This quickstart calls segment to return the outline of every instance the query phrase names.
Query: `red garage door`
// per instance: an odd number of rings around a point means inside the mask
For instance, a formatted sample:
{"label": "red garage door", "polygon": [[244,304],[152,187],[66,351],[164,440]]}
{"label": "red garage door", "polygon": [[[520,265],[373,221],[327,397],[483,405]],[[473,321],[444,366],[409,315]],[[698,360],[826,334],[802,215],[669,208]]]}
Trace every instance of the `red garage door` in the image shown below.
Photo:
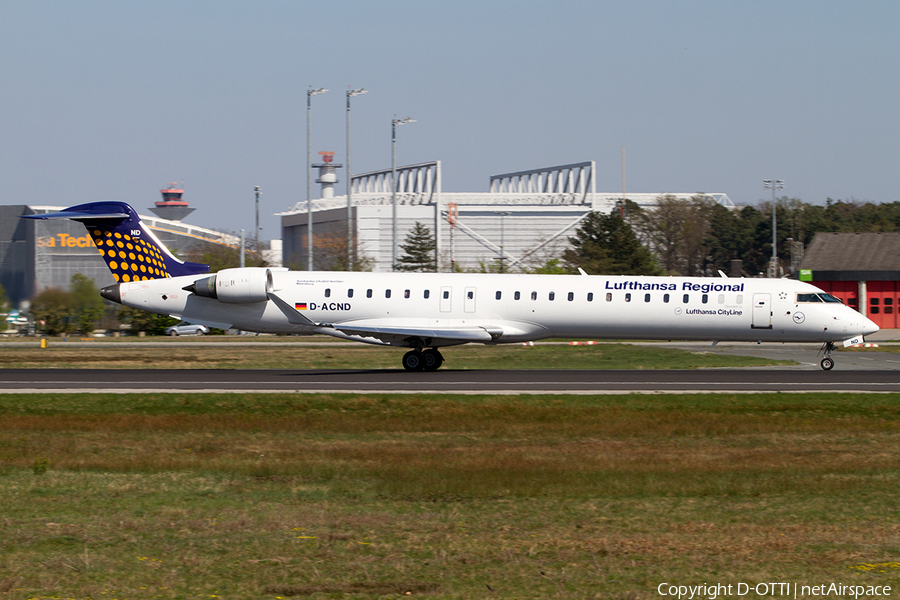
{"label": "red garage door", "polygon": [[885,328],[897,328],[897,319],[898,297],[897,282],[891,281],[869,281],[867,285],[868,317],[880,327]]}

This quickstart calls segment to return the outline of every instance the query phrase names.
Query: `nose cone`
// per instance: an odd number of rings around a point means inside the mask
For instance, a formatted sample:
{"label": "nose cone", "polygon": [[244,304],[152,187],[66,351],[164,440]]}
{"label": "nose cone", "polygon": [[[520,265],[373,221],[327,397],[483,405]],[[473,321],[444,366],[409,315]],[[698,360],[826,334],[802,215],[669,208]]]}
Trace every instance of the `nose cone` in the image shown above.
{"label": "nose cone", "polygon": [[875,333],[879,331],[880,327],[871,320],[867,318],[863,318],[863,335],[870,335]]}

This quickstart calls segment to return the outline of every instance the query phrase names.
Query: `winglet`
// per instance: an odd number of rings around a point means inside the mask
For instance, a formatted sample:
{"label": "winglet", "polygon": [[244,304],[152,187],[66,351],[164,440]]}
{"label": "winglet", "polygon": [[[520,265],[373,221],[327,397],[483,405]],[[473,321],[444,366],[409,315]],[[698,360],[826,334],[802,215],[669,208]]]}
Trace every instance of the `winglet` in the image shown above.
{"label": "winglet", "polygon": [[314,327],[322,327],[328,325],[320,325],[315,323],[298,311],[288,303],[273,293],[269,292],[267,295],[268,299],[274,302],[275,304],[287,318],[289,323]]}

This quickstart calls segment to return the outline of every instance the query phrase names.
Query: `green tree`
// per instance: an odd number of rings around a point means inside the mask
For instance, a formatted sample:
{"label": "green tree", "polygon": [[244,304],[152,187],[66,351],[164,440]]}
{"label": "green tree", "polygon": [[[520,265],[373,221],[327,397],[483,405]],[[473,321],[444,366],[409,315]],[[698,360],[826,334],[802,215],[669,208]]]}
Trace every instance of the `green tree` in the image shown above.
{"label": "green tree", "polygon": [[10,309],[8,296],[4,287],[0,284],[0,331],[5,331],[8,327],[6,320]]}
{"label": "green tree", "polygon": [[398,258],[396,267],[398,271],[437,272],[435,255],[436,241],[430,230],[420,222],[416,222],[413,228],[407,235],[404,243],[399,245],[405,253]]}
{"label": "green tree", "polygon": [[72,332],[74,323],[74,313],[75,299],[71,292],[57,288],[46,288],[33,297],[31,303],[31,311],[39,327],[49,335],[53,335]]}
{"label": "green tree", "polygon": [[93,280],[82,274],[76,273],[71,277],[70,287],[73,303],[72,311],[73,329],[87,335],[93,332],[105,311],[105,304]]}
{"label": "green tree", "polygon": [[572,247],[564,252],[564,260],[574,269],[580,267],[591,274],[612,274],[657,275],[661,272],[652,253],[640,243],[634,230],[623,218],[618,209],[614,209],[608,216],[597,212],[591,212],[569,240]]}
{"label": "green tree", "polygon": [[138,309],[127,307],[122,307],[117,311],[116,315],[120,322],[130,324],[132,332],[145,332],[151,335],[163,335],[166,328],[179,322],[177,319],[164,315],[160,315]]}

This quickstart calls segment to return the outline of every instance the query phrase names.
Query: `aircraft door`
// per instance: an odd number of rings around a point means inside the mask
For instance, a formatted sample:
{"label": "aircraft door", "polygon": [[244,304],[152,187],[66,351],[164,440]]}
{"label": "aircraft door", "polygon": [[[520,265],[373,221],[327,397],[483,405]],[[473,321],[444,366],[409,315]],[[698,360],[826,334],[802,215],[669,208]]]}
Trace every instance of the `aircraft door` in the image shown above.
{"label": "aircraft door", "polygon": [[440,306],[440,312],[451,312],[452,288],[448,286],[441,287]]}
{"label": "aircraft door", "polygon": [[772,329],[771,294],[757,293],[753,294],[752,323],[751,328],[758,329]]}
{"label": "aircraft door", "polygon": [[465,312],[470,313],[475,312],[476,292],[476,287],[466,287],[465,289],[464,308]]}

